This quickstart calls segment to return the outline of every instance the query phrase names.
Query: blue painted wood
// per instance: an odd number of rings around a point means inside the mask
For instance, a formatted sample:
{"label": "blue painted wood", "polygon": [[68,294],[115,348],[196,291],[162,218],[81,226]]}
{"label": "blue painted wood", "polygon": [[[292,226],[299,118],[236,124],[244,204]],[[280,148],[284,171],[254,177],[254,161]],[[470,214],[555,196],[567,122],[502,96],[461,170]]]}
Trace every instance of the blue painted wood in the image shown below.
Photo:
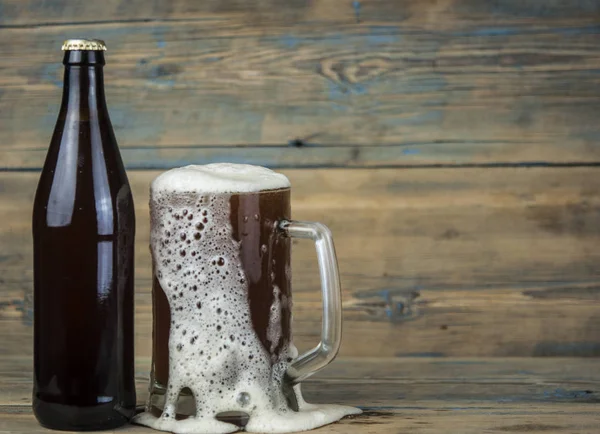
{"label": "blue painted wood", "polygon": [[[505,143],[499,142],[483,143],[477,142],[471,143],[449,142],[434,143],[408,143],[396,145],[374,146],[346,145],[311,145],[298,147],[288,145],[240,146],[157,146],[121,147],[121,152],[126,168],[130,170],[165,170],[175,167],[191,164],[206,164],[220,162],[228,162],[252,164],[278,169],[377,168],[456,168],[479,167],[483,168],[518,167],[591,167],[600,166],[600,156],[597,151],[589,154],[589,160],[596,157],[598,161],[582,161],[577,158],[577,151],[583,152],[587,149],[570,149],[575,161],[554,161],[550,158],[546,161],[520,160],[520,149],[522,143]],[[16,150],[0,148],[0,171],[34,171],[41,170],[47,150],[43,148]],[[507,154],[505,161],[488,161],[481,152],[482,147],[488,153],[496,151]],[[545,148],[549,152],[555,150],[559,155],[563,149],[554,149],[549,146]],[[511,157],[511,148],[514,153]]]}
{"label": "blue painted wood", "polygon": [[[597,164],[600,145],[600,29],[596,2],[504,2],[500,10],[493,9],[496,2],[457,0],[440,9],[426,2],[350,1],[343,7],[331,0],[315,2],[202,2],[202,6],[184,0],[145,6],[138,2],[111,2],[94,21],[81,26],[74,21],[59,26],[49,10],[70,2],[45,1],[40,12],[25,8],[30,3],[3,0],[4,20],[0,25],[0,159],[3,169],[15,170],[39,167],[54,124],[60,100],[62,68],[58,48],[62,39],[88,33],[103,37],[108,42],[107,92],[113,123],[130,168],[161,168],[198,161],[218,161],[228,157],[276,167],[365,167],[437,165],[549,163]],[[298,139],[314,146],[297,153],[284,144]],[[93,18],[87,4],[78,8],[82,22]]]}
{"label": "blue painted wood", "polygon": [[[597,167],[600,163],[600,1],[518,0],[456,0],[442,3],[411,0],[261,0],[247,3],[238,0],[174,1],[112,0],[104,4],[67,0],[0,0],[0,171],[31,172],[41,167],[60,101],[62,68],[58,48],[64,38],[92,34],[108,42],[107,92],[113,124],[138,198],[137,204],[147,204],[148,169],[165,169],[183,164],[228,161],[252,163],[277,168],[359,168],[368,170],[291,170],[302,218],[325,220],[341,237],[338,243],[345,289],[347,324],[354,339],[350,355],[423,356],[476,355],[598,356],[598,324],[595,311],[598,255],[592,245],[597,237]],[[35,184],[35,173],[1,173],[0,195],[6,205],[0,211],[10,229],[0,233],[2,282],[0,314],[14,319],[13,326],[30,330],[31,288],[30,227],[20,211],[29,207]],[[296,250],[302,259],[296,290],[305,312],[319,312],[310,291],[318,284],[308,265],[314,263],[312,250]],[[147,220],[140,219],[138,270],[141,311],[149,316],[148,289]],[[537,400],[586,400],[579,389],[537,388]],[[311,317],[302,320],[298,342],[313,343],[320,319]],[[2,335],[11,346],[30,346],[22,335]],[[517,399],[507,392],[502,399]]]}
{"label": "blue painted wood", "polygon": [[[345,355],[393,357],[397,355],[439,353],[445,356],[599,356],[600,320],[597,309],[600,298],[599,238],[600,192],[598,185],[600,168],[539,168],[375,169],[284,170],[292,184],[292,215],[299,220],[321,221],[333,230],[343,289],[345,332],[353,337]],[[39,173],[5,173],[0,173],[0,218],[6,230],[0,232],[0,318],[11,318],[23,330],[31,329],[32,253],[30,211]],[[296,313],[295,339],[299,345],[312,346],[320,331],[319,279],[313,244],[300,242],[294,245],[292,270]],[[161,172],[143,170],[128,172],[136,206],[136,271],[138,324],[150,333],[151,258],[148,250],[149,238],[148,198],[150,181]],[[0,341],[32,350],[27,342],[0,327]]]}
{"label": "blue painted wood", "polygon": [[143,0],[111,0],[103,3],[101,7],[93,3],[83,3],[72,0],[0,0],[0,24],[11,25],[45,25],[49,23],[66,23],[116,21],[154,22],[158,21],[191,20],[205,21],[216,16],[227,21],[242,17],[243,21],[269,26],[282,24],[292,25],[302,22],[370,22],[374,21],[393,22],[402,22],[414,19],[429,19],[434,23],[442,22],[446,25],[467,20],[476,20],[491,16],[497,19],[547,18],[552,19],[571,19],[584,18],[600,13],[600,2],[596,0],[505,0],[498,1],[480,0],[455,0],[444,3],[441,7],[435,3],[412,0],[350,0],[341,2],[337,0],[258,0],[250,2],[242,2],[235,0],[206,0],[201,2],[186,0],[156,1],[150,2]]}

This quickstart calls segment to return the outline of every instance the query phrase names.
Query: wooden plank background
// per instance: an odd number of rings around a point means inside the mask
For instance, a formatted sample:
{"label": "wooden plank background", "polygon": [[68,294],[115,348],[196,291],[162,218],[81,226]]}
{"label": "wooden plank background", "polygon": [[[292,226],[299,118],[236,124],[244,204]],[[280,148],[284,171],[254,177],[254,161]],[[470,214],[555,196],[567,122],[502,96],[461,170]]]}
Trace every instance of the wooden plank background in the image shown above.
{"label": "wooden plank background", "polygon": [[[254,163],[282,170],[292,180],[294,218],[323,221],[332,228],[338,249],[344,294],[345,338],[341,355],[356,357],[416,357],[600,356],[600,0],[361,0],[205,0],[76,2],[72,0],[0,0],[0,336],[2,357],[31,355],[32,263],[30,216],[34,191],[60,103],[62,72],[60,45],[64,38],[82,36],[102,37],[107,43],[106,90],[113,123],[128,170],[137,205],[137,354],[150,355],[150,261],[148,247],[148,183],[162,170],[183,164],[228,161]],[[317,342],[320,324],[317,270],[312,246],[302,241],[294,245],[295,336],[301,348]]]}
{"label": "wooden plank background", "polygon": [[[598,90],[600,83],[600,2],[592,0],[510,0],[499,2],[480,0],[366,0],[277,0],[145,1],[113,0],[105,3],[62,0],[3,0],[0,4],[0,60],[2,92],[0,99],[0,165],[5,169],[39,169],[60,100],[62,66],[58,49],[64,38],[87,34],[104,38],[108,44],[107,91],[113,122],[129,167],[162,169],[192,161],[206,162],[227,159],[282,167],[379,166],[527,163],[591,163],[599,161]],[[302,150],[289,144],[306,144]]]}

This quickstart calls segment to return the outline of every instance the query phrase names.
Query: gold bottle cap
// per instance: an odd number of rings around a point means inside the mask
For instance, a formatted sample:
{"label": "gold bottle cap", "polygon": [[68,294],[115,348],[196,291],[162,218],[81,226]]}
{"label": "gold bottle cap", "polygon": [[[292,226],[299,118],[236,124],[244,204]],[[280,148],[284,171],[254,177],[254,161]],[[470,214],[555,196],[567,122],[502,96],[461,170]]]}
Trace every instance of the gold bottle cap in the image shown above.
{"label": "gold bottle cap", "polygon": [[64,51],[83,50],[102,51],[106,51],[106,46],[104,41],[96,39],[68,39],[63,43],[62,50]]}

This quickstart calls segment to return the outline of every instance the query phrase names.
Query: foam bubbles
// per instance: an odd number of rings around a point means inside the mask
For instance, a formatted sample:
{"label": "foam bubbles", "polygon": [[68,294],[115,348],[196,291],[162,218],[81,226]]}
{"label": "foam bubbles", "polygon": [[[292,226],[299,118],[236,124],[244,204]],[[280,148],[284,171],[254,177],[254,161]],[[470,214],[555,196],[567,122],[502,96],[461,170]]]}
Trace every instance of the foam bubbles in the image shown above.
{"label": "foam bubbles", "polygon": [[245,392],[241,392],[238,396],[236,400],[237,403],[242,407],[247,407],[251,402],[251,395]]}
{"label": "foam bubbles", "polygon": [[281,291],[275,284],[273,287],[273,302],[270,309],[269,318],[269,322],[267,330],[267,338],[270,342],[270,350],[271,354],[273,354],[281,338],[281,300],[280,302],[281,295]]}

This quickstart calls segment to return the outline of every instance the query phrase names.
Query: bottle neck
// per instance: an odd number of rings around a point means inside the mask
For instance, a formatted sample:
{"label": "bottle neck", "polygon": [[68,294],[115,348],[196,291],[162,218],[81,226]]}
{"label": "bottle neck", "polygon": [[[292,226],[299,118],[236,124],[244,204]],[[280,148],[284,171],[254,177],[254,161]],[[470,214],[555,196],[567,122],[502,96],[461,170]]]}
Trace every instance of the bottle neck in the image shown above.
{"label": "bottle neck", "polygon": [[63,95],[61,114],[66,119],[72,115],[79,121],[96,121],[108,115],[105,98],[103,73],[104,59],[103,53],[98,51],[66,51],[63,63],[65,65]]}

